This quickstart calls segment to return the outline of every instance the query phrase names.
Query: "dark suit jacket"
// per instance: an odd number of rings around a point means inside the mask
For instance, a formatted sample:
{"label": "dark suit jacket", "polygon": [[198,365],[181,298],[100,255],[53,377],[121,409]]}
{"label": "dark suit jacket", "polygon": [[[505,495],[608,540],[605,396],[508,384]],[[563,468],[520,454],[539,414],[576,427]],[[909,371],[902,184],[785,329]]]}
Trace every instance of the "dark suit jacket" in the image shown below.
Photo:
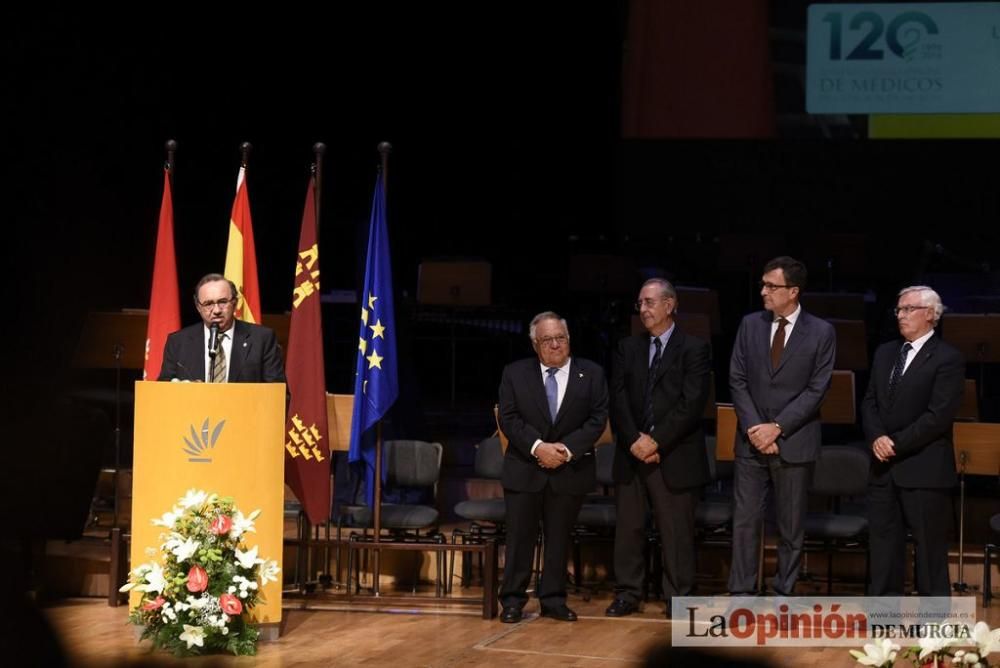
{"label": "dark suit jacket", "polygon": [[[285,382],[284,369],[274,331],[268,328],[236,320],[233,329],[232,352],[228,361],[229,367],[228,382]],[[204,354],[205,348],[204,325],[200,322],[168,335],[165,346],[161,370],[158,380],[167,381],[174,379],[194,381],[204,381],[206,372]]]}
{"label": "dark suit jacket", "polygon": [[736,435],[735,454],[740,457],[750,457],[754,450],[746,434],[749,427],[766,422],[779,422],[784,434],[778,439],[779,453],[782,460],[794,464],[816,461],[821,443],[820,405],[830,385],[835,357],[836,342],[833,326],[824,320],[811,316],[803,308],[788,338],[777,369],[772,371],[770,355],[770,337],[773,314],[765,310],[748,315],[743,319],[736,337],[730,363],[730,389],[739,424]]}
{"label": "dark suit jacket", "polygon": [[960,352],[935,334],[921,348],[900,380],[892,404],[888,398],[888,385],[891,371],[903,343],[901,339],[881,345],[875,353],[869,384],[862,405],[863,430],[869,446],[877,437],[887,435],[894,441],[896,456],[886,463],[874,461],[872,474],[877,478],[888,474],[900,487],[947,488],[954,485],[956,476],[952,435],[953,422],[959,408],[964,388],[965,362]]}
{"label": "dark suit jacket", "polygon": [[[702,486],[710,480],[710,472],[701,421],[710,386],[710,348],[707,342],[686,334],[675,327],[662,353],[653,388],[653,437],[659,445],[660,469],[666,485],[673,490]],[[617,484],[631,481],[640,462],[631,454],[630,448],[643,428],[644,399],[649,367],[649,334],[640,334],[623,339],[618,345],[612,372],[612,423],[617,443],[614,460],[614,479]]]}
{"label": "dark suit jacket", "polygon": [[[503,488],[533,493],[542,490],[548,481],[556,493],[587,494],[596,488],[596,468],[593,453],[594,445],[606,426],[608,415],[608,392],[604,372],[600,366],[588,360],[572,357],[565,394],[555,421],[551,420],[538,358],[530,358],[517,361],[505,366],[499,390],[499,416],[501,428],[509,440],[502,471]],[[571,461],[555,469],[543,469],[531,454],[531,448],[537,439],[547,442],[563,442],[572,454]]]}

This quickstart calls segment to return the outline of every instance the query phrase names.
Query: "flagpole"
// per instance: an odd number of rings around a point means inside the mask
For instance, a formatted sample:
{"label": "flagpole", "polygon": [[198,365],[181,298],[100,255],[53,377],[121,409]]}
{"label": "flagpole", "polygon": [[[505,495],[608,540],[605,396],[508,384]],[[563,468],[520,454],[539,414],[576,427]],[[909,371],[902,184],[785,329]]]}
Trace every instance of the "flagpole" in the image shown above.
{"label": "flagpole", "polygon": [[[373,520],[374,540],[376,546],[380,541],[381,522],[382,452],[382,420],[380,419],[376,427],[375,462],[375,471],[374,516]],[[392,148],[390,142],[382,141],[377,148],[381,157],[381,162],[380,166],[383,195],[385,202],[385,211],[387,215],[387,189],[388,157]],[[375,560],[374,567],[374,596],[379,596],[380,564],[381,551],[377,547],[374,551]],[[388,219],[386,214],[386,225]]]}
{"label": "flagpole", "polygon": [[252,144],[249,142],[244,142],[240,145],[241,157],[241,166],[243,169],[247,169],[249,153],[252,149]]}
{"label": "flagpole", "polygon": [[321,211],[320,207],[321,203],[322,175],[322,163],[326,148],[325,144],[321,142],[317,142],[313,146],[314,157],[313,172],[315,179],[314,196],[314,200],[316,223],[317,232],[316,233],[318,245],[321,215]]}

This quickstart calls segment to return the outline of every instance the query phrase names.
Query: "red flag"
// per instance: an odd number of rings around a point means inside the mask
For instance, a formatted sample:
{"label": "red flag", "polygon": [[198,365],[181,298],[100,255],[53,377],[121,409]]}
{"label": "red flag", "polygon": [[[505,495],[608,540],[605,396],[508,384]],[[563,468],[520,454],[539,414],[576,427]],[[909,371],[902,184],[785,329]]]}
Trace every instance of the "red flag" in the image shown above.
{"label": "red flag", "polygon": [[315,177],[311,177],[308,185],[297,254],[286,366],[286,376],[291,399],[286,426],[286,481],[302,505],[311,523],[316,526],[328,520],[330,507],[330,483],[329,444],[321,314],[319,296],[320,278],[315,201]]}
{"label": "red flag", "polygon": [[161,368],[163,351],[168,334],[180,329],[181,323],[173,227],[172,197],[169,170],[165,168],[163,192],[159,217],[157,241],[155,253],[144,363],[143,379],[157,380]]}
{"label": "red flag", "polygon": [[235,314],[237,318],[252,323],[259,324],[262,316],[254,240],[245,174],[246,168],[241,166],[238,177],[236,197],[232,208],[224,273],[225,277],[236,284],[238,292],[238,301]]}

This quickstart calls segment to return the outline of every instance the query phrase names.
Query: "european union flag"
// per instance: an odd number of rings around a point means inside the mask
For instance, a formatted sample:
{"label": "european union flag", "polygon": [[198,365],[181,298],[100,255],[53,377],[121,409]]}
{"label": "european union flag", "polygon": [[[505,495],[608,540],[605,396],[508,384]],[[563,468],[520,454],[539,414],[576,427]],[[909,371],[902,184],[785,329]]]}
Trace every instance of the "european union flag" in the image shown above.
{"label": "european union flag", "polygon": [[367,501],[370,506],[374,504],[375,441],[373,428],[398,398],[398,386],[392,285],[384,184],[381,173],[376,180],[371,216],[364,285],[361,295],[361,319],[356,370],[351,438],[348,459],[349,463],[359,469],[363,466]]}

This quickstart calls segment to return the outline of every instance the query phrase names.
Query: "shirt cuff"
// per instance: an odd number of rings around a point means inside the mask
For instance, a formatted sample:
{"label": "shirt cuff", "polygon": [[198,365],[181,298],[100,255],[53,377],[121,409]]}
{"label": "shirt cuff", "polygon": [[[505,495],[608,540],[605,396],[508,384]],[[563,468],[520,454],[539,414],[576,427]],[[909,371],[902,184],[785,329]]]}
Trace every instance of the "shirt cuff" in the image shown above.
{"label": "shirt cuff", "polygon": [[535,457],[535,451],[538,446],[543,442],[541,439],[536,439],[530,450],[530,454]]}

